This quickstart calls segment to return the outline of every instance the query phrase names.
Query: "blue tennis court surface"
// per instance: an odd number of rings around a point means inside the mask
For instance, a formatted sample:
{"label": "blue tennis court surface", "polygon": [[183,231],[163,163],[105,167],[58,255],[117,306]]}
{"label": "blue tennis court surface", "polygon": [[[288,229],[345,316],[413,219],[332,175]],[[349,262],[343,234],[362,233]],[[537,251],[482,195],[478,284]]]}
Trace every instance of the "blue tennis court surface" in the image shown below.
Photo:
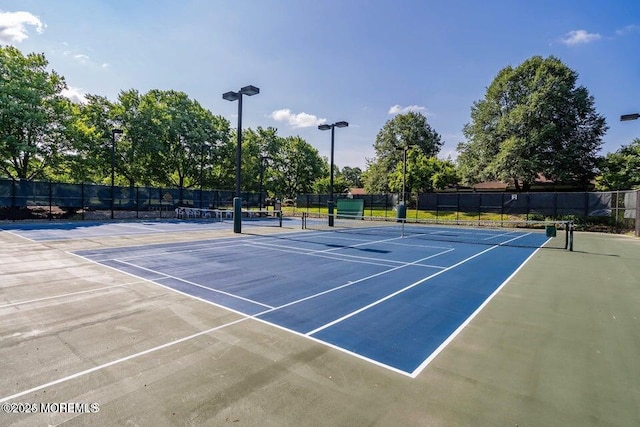
{"label": "blue tennis court surface", "polygon": [[[238,312],[242,314],[327,344],[377,364],[410,376],[416,376],[475,313],[535,251],[535,247],[511,247],[499,245],[482,245],[454,242],[437,242],[411,237],[363,235],[333,231],[329,232],[304,232],[191,242],[81,251],[77,255]],[[501,239],[527,239],[541,247],[547,239],[544,235],[514,231]]]}

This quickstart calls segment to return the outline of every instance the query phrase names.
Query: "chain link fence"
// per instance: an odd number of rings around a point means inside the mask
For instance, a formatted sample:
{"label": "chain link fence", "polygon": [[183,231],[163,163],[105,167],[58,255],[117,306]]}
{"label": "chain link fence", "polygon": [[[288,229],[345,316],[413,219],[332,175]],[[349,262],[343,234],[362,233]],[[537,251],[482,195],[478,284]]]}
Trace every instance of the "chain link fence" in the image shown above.
{"label": "chain link fence", "polygon": [[[575,221],[580,228],[593,230],[617,232],[635,230],[636,235],[640,236],[640,200],[638,189],[627,191],[597,192],[571,192],[483,193],[476,192],[424,193],[410,195],[407,200],[409,209],[408,216],[415,215],[416,220],[425,217],[439,219],[466,220],[472,219],[485,220],[499,220],[522,219],[530,220],[559,219],[569,219]],[[396,216],[399,194],[367,194],[365,195],[336,195],[335,199],[347,197],[364,200],[365,215],[374,216]],[[294,212],[319,212],[325,210],[330,195],[304,194],[296,197]]]}
{"label": "chain link fence", "polygon": [[[222,190],[200,190],[173,188],[143,187],[121,187],[91,184],[71,184],[46,181],[33,181],[0,179],[0,220],[47,219],[97,219],[174,218],[176,207],[219,208],[231,208],[235,192]],[[248,208],[260,207],[265,201],[259,193],[242,193],[243,207]]]}

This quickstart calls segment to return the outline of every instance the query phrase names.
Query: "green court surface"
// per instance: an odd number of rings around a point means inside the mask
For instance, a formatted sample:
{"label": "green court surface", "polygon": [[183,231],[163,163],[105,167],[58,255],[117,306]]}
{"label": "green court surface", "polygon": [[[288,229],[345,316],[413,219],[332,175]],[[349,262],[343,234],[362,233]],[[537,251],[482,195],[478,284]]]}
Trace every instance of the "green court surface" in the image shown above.
{"label": "green court surface", "polygon": [[[215,229],[196,233],[164,233],[32,242],[14,233],[0,232],[0,356],[3,371],[0,380],[0,426],[72,425],[218,425],[273,426],[327,425],[434,426],[637,426],[640,420],[640,240],[631,237],[576,232],[574,251],[540,249],[416,378],[404,376],[308,338],[76,256],[73,251],[236,237],[229,231]],[[252,234],[290,232],[286,229],[255,227]],[[74,413],[59,403],[87,404]],[[17,413],[27,408],[37,408],[34,414]]]}

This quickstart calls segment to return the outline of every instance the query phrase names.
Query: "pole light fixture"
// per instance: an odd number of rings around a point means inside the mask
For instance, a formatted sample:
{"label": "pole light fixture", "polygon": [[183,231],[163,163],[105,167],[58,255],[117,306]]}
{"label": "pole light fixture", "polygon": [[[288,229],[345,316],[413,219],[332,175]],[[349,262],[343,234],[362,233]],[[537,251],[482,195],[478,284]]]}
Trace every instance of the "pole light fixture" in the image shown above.
{"label": "pole light fixture", "polygon": [[230,91],[223,94],[222,98],[228,101],[238,101],[238,113],[237,136],[236,163],[236,183],[234,205],[234,233],[241,233],[241,209],[242,205],[241,192],[241,155],[242,133],[242,105],[243,95],[252,96],[260,93],[260,89],[251,85],[249,85],[242,88],[237,92]]}
{"label": "pole light fixture", "polygon": [[328,218],[329,226],[334,226],[334,199],[333,201],[334,195],[334,144],[335,129],[336,127],[341,128],[348,127],[348,122],[344,121],[339,121],[332,124],[322,124],[318,126],[318,130],[331,130],[331,140],[330,163],[330,197],[328,203]]}
{"label": "pole light fixture", "polygon": [[635,120],[640,118],[640,113],[634,113],[632,114],[626,114],[621,116],[620,119],[622,121],[628,121]]}
{"label": "pole light fixture", "polygon": [[111,185],[111,195],[110,199],[111,199],[110,205],[111,211],[111,219],[114,219],[114,198],[115,194],[114,191],[115,169],[115,149],[116,135],[124,133],[122,129],[112,129],[111,136]]}

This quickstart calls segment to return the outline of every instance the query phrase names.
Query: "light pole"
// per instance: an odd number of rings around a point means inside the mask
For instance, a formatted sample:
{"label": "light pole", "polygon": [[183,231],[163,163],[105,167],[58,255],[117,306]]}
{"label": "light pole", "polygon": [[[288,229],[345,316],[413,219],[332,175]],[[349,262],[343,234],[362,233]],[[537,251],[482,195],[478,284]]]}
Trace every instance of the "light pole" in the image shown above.
{"label": "light pole", "polygon": [[259,204],[259,209],[263,209],[263,189],[264,167],[264,161],[272,159],[268,156],[261,156],[260,161],[260,188],[259,199],[260,197]]}
{"label": "light pole", "polygon": [[124,130],[118,129],[112,129],[111,137],[112,141],[111,152],[111,200],[110,204],[111,212],[111,219],[114,219],[114,190],[115,168],[115,150],[116,134],[122,134]]}
{"label": "light pole", "polygon": [[[620,119],[622,121],[627,121],[636,120],[640,118],[640,113],[633,113],[631,114],[626,114],[621,116]],[[638,216],[636,216],[635,236],[640,238],[640,220]],[[640,212],[640,192],[638,192],[638,195],[636,203],[636,212]]]}
{"label": "light pole", "polygon": [[318,128],[320,130],[331,130],[331,140],[330,163],[330,197],[328,203],[328,225],[333,227],[334,223],[334,199],[333,201],[334,193],[334,188],[333,190],[334,182],[334,141],[335,127],[343,128],[348,126],[348,122],[344,121],[339,121],[330,125],[326,124],[319,125]]}
{"label": "light pole", "polygon": [[222,95],[223,99],[230,101],[238,101],[238,114],[237,137],[236,162],[236,185],[234,203],[234,233],[241,233],[241,210],[242,206],[241,191],[241,154],[242,132],[242,101],[243,95],[252,96],[260,93],[259,88],[249,85],[242,88],[237,92],[230,91],[225,93]]}

